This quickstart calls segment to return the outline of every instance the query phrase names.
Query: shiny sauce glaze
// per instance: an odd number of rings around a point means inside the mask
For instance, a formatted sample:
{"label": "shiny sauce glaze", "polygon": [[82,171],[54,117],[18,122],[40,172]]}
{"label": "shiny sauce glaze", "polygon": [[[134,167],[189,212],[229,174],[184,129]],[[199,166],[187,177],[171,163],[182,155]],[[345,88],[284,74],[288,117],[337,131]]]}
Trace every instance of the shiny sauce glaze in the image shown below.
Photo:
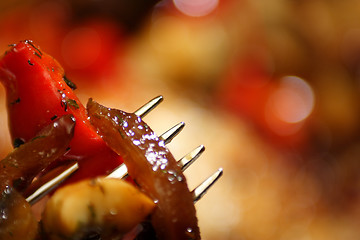
{"label": "shiny sauce glaze", "polygon": [[124,161],[127,166],[130,177],[154,200],[157,206],[151,220],[152,224],[159,239],[200,239],[200,234],[196,216],[196,211],[193,202],[192,196],[188,189],[186,180],[181,170],[173,156],[162,141],[141,118],[131,113],[127,113],[120,110],[107,108],[90,99],[87,105],[91,123],[96,127],[99,133],[110,147],[116,152],[123,157]]}

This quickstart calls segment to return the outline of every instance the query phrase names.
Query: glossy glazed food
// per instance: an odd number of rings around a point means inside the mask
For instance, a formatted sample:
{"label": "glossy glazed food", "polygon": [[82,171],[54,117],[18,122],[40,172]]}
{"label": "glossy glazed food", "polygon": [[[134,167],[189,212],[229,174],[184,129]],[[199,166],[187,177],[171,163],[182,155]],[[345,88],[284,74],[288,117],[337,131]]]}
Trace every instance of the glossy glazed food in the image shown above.
{"label": "glossy glazed food", "polygon": [[[75,85],[66,78],[64,71],[59,64],[31,41],[27,40],[11,46],[0,62],[0,78],[6,90],[10,131],[14,145],[21,149],[28,148],[31,153],[46,159],[45,163],[38,166],[41,161],[28,160],[29,156],[25,152],[16,159],[2,160],[3,164],[29,163],[24,176],[10,176],[5,168],[0,176],[13,180],[21,179],[21,189],[25,190],[35,176],[48,167],[49,163],[55,162],[52,168],[72,159],[79,161],[80,169],[50,199],[44,212],[40,232],[35,226],[30,238],[36,237],[46,239],[120,239],[124,236],[136,235],[142,230],[131,231],[150,215],[151,223],[154,227],[157,239],[201,239],[193,200],[188,188],[186,180],[174,158],[161,139],[137,115],[114,109],[108,109],[90,100],[86,110],[74,93]],[[31,225],[37,225],[26,203],[22,197],[11,190],[12,184],[8,181],[3,181],[4,193],[3,199],[7,200],[3,207],[4,211],[12,208],[14,202],[23,201],[26,211],[20,214],[15,214],[5,223],[12,228],[17,228],[17,219],[28,216],[32,218]],[[93,177],[106,174],[121,163],[123,158],[129,170],[130,179],[137,184],[133,186],[121,180],[100,180]],[[58,125],[64,125],[69,135],[67,142],[50,134],[49,140],[42,137],[47,133],[57,132]],[[63,152],[56,155],[58,149],[50,146],[51,140],[61,144]],[[34,134],[39,134],[42,145],[31,145]],[[70,127],[62,121],[71,121],[72,132],[68,128]],[[12,231],[6,231],[12,237]],[[111,120],[116,124],[111,126]],[[24,222],[23,229],[27,226]]]}

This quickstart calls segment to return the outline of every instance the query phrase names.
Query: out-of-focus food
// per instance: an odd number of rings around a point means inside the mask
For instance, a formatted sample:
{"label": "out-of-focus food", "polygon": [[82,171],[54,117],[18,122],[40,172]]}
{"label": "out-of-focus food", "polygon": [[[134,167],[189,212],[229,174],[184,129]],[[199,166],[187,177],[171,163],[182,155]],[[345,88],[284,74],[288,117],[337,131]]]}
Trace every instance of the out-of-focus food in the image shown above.
{"label": "out-of-focus food", "polygon": [[154,202],[147,196],[131,184],[119,179],[103,178],[98,178],[90,180],[85,180],[63,187],[56,192],[47,203],[42,220],[42,225],[45,232],[46,239],[77,239],[88,239],[97,236],[102,239],[119,239],[147,217],[151,212],[155,206]]}

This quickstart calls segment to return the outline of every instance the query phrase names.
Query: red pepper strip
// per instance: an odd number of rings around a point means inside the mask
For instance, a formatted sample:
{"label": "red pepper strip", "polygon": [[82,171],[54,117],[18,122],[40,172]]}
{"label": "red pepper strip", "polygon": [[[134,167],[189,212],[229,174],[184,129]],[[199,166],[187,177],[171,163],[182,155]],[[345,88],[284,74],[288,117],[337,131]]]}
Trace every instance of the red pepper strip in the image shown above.
{"label": "red pepper strip", "polygon": [[91,123],[97,128],[99,132],[110,147],[120,155],[122,155],[130,176],[147,194],[157,202],[157,207],[155,212],[152,217],[152,222],[159,239],[200,239],[199,229],[197,223],[196,213],[192,197],[187,186],[186,180],[180,168],[177,164],[175,159],[165,145],[147,125],[142,119],[134,114],[104,107],[90,99],[87,105]]}
{"label": "red pepper strip", "polygon": [[[89,122],[85,107],[81,103],[73,91],[75,85],[68,81],[66,77],[63,69],[56,60],[42,51],[31,40],[26,40],[14,45],[8,50],[0,61],[0,80],[5,87],[10,131],[13,142],[26,142],[33,138],[39,130],[57,118],[66,114],[72,114],[76,119],[77,123],[75,129],[74,137],[70,144],[70,151],[62,158],[67,159],[78,159],[80,168],[72,177],[73,180],[96,176],[105,174],[123,162],[120,157],[110,149],[106,145]],[[83,159],[87,161],[80,161]]]}
{"label": "red pepper strip", "polygon": [[63,155],[68,149],[69,144],[74,134],[75,119],[70,115],[66,115],[42,129],[34,139],[22,145],[15,149],[4,159],[0,163],[0,190],[3,190],[7,186],[12,186],[18,191],[23,191],[32,181],[37,174],[51,163]]}

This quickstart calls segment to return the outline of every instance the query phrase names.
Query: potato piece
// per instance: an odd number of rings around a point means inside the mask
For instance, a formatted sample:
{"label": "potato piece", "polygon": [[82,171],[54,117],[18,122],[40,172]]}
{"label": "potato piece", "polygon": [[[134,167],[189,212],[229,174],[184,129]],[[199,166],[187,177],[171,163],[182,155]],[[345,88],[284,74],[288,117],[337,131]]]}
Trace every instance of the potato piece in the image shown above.
{"label": "potato piece", "polygon": [[110,236],[123,234],[129,231],[142,221],[145,217],[149,215],[155,206],[154,202],[139,190],[132,185],[122,180],[106,178],[98,178],[91,180],[85,180],[74,184],[68,185],[58,190],[51,198],[47,204],[44,212],[42,221],[44,231],[49,239],[62,239],[66,238],[77,239],[93,234],[98,234],[104,238]]}

